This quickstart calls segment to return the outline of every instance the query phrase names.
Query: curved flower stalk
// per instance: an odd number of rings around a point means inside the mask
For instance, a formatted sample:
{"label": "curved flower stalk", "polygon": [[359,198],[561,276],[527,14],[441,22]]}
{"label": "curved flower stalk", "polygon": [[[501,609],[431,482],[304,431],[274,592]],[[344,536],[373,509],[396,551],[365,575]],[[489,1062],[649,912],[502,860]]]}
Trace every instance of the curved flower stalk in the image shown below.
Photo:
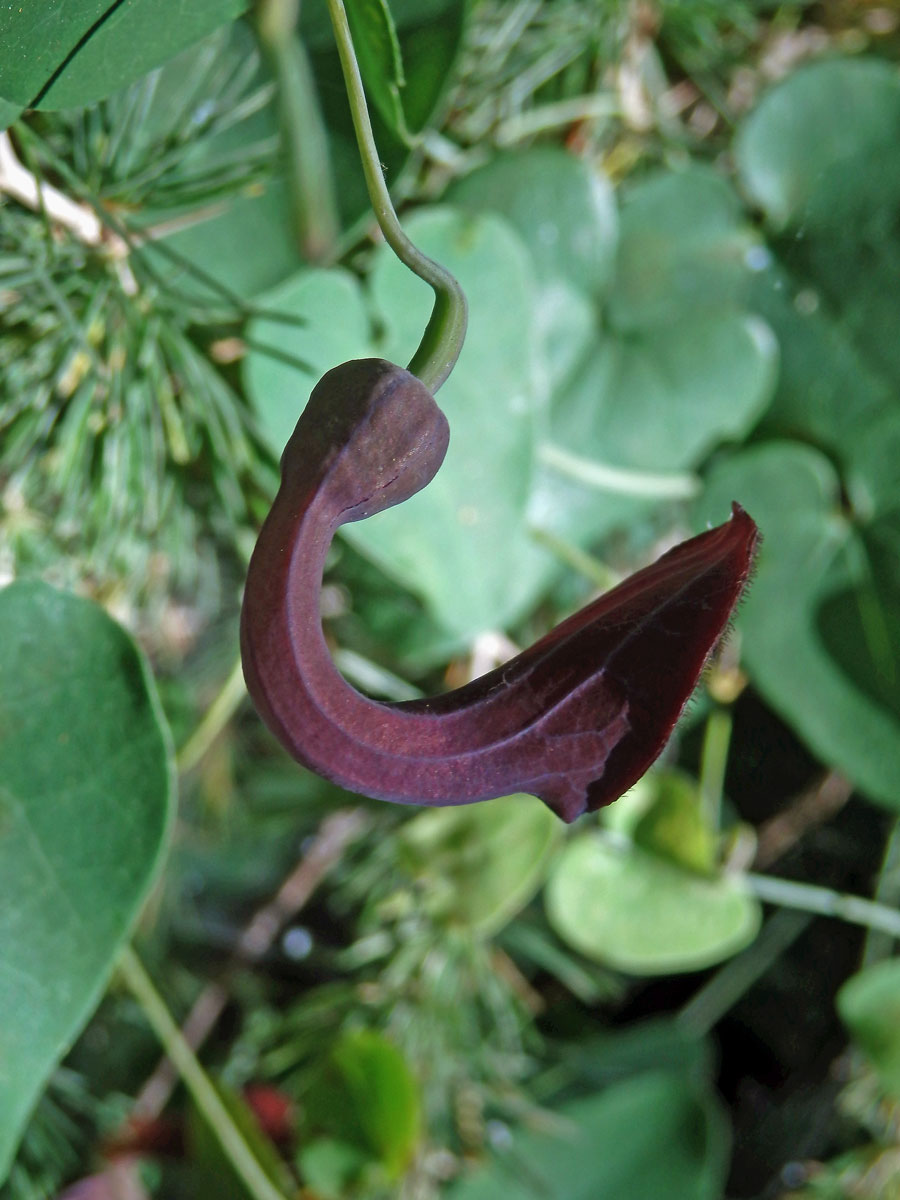
{"label": "curved flower stalk", "polygon": [[349,790],[398,803],[454,806],[521,791],[538,795],[566,822],[613,801],[635,782],[661,751],[749,577],[758,535],[752,519],[735,504],[730,522],[686,541],[562,623],[510,662],[457,690],[414,702],[382,703],[363,697],[342,678],[330,658],[321,627],[319,600],[325,558],[336,528],[402,502],[427,484],[443,462],[449,435],[446,420],[424,383],[403,368],[379,359],[349,361],[328,372],[318,383],[283,454],[281,486],[251,559],[241,620],[242,659],[249,691],[263,719],[295,759]]}

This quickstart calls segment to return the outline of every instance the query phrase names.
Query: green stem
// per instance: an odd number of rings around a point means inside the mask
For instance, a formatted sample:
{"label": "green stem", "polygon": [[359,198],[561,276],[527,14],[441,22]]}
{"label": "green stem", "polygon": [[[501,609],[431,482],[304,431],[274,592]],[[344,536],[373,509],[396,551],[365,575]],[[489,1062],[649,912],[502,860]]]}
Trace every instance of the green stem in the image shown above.
{"label": "green stem", "polygon": [[721,968],[691,999],[677,1015],[677,1022],[694,1036],[705,1036],[734,1006],[749,989],[759,980],[810,924],[812,918],[809,914],[790,911],[782,911],[773,915],[752,945]]}
{"label": "green stem", "polygon": [[435,393],[448,376],[459,356],[465,336],[467,317],[466,299],[460,285],[451,273],[421,252],[403,232],[386,186],[368,112],[363,84],[355,53],[343,0],[327,0],[338,50],[369,197],[377,220],[385,239],[399,259],[413,272],[431,286],[435,294],[434,308],[419,346],[407,368]]}
{"label": "green stem", "polygon": [[699,779],[701,803],[711,829],[720,829],[721,808],[732,727],[731,711],[716,707],[709,715],[704,734]]}
{"label": "green stem", "polygon": [[257,0],[257,30],[260,41],[268,57],[277,82],[280,120],[287,160],[294,223],[301,252],[313,263],[333,259],[340,230],[327,135],[306,50],[298,36],[299,0]]}
{"label": "green stem", "polygon": [[763,875],[749,874],[744,877],[751,890],[762,900],[785,907],[836,918],[886,933],[895,938],[900,938],[900,911],[876,902],[823,887]]}
{"label": "green stem", "polygon": [[200,762],[233,715],[246,693],[241,661],[239,657],[220,691],[193,733],[177,754],[177,764],[179,773],[184,774],[190,771]]}
{"label": "green stem", "polygon": [[650,499],[686,499],[695,496],[700,490],[700,480],[694,475],[678,472],[656,473],[616,467],[579,456],[551,443],[544,443],[539,447],[538,454],[543,463],[567,477],[602,491]]}
{"label": "green stem", "polygon": [[564,539],[549,530],[533,527],[528,532],[533,541],[547,550],[561,562],[583,576],[598,588],[605,590],[613,588],[621,581],[621,577],[607,565],[575,544]]}
{"label": "green stem", "polygon": [[[900,901],[900,821],[895,821],[886,842],[875,892],[875,902],[891,905]],[[894,936],[883,931],[870,929],[866,938],[861,963],[863,968],[890,956],[893,951]]]}
{"label": "green stem", "polygon": [[168,1056],[175,1065],[196,1106],[207,1122],[228,1159],[254,1200],[285,1200],[284,1195],[274,1186],[254,1155],[214,1086],[181,1033],[164,1001],[154,986],[133,948],[127,945],[117,962],[120,975],[134,996]]}

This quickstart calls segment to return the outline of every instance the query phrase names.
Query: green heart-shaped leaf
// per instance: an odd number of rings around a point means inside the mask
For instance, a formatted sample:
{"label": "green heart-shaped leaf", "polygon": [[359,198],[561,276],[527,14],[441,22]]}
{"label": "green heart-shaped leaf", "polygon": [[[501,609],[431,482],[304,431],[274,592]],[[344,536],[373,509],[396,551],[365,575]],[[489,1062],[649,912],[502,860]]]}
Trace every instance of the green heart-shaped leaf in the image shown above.
{"label": "green heart-shaped leaf", "polygon": [[539,146],[526,151],[501,155],[462,179],[448,193],[448,201],[472,213],[496,212],[510,221],[532,252],[538,277],[542,282],[560,278],[589,294],[601,295],[609,285],[615,258],[618,219],[613,189],[605,176],[582,160],[556,146]]}
{"label": "green heart-shaped leaf", "polygon": [[[543,402],[533,368],[533,275],[526,249],[502,220],[493,216],[471,218],[447,209],[431,209],[407,225],[412,239],[460,280],[469,301],[469,327],[462,355],[439,395],[450,424],[452,440],[443,467],[429,487],[402,506],[347,531],[348,539],[421,591],[435,616],[448,630],[467,637],[504,625],[532,599],[531,585],[521,588],[522,560],[532,552],[525,538],[525,516],[531,484],[536,419]],[[373,296],[388,325],[384,356],[394,362],[408,361],[416,347],[431,306],[430,289],[389,253],[380,255],[372,275]]]}
{"label": "green heart-shaped leaf", "polygon": [[614,329],[621,332],[641,330],[657,324],[740,307],[757,260],[765,254],[744,213],[739,196],[724,178],[707,168],[693,167],[682,172],[660,172],[638,182],[626,192],[621,215],[615,281],[609,299],[609,318]]}
{"label": "green heart-shaped leaf", "polygon": [[631,974],[664,974],[701,969],[727,958],[748,945],[756,935],[760,920],[760,907],[738,878],[726,876],[708,880],[636,845],[615,847],[603,835],[590,833],[572,839],[556,863],[546,889],[547,918],[562,939],[582,953]]}
{"label": "green heart-shaped leaf", "polygon": [[354,275],[340,269],[313,269],[296,274],[260,299],[261,308],[274,314],[284,314],[285,320],[260,316],[249,323],[247,335],[251,347],[244,361],[244,380],[270,446],[279,454],[290,436],[316,382],[328,370],[341,361],[375,355],[369,317],[360,286]]}
{"label": "green heart-shaped leaf", "polygon": [[692,481],[674,475],[699,464],[717,443],[742,436],[754,425],[769,403],[776,375],[777,347],[766,324],[737,310],[724,310],[720,315],[700,314],[628,336],[597,339],[593,350],[554,400],[549,433],[550,442],[590,465],[599,464],[595,485],[572,482],[549,457],[538,476],[531,507],[534,524],[578,543],[599,539],[618,525],[636,521],[662,498],[684,496]]}
{"label": "green heart-shaped leaf", "polygon": [[[900,718],[882,696],[886,674],[899,668],[887,658],[896,640],[889,631],[896,618],[896,599],[881,603],[882,584],[891,589],[889,578],[873,567],[862,532],[851,524],[842,511],[839,484],[832,464],[812,448],[786,442],[763,444],[720,464],[711,474],[698,511],[702,520],[711,519],[725,500],[738,499],[752,514],[763,534],[757,573],[738,615],[742,655],[755,685],[823,761],[842,769],[869,797],[896,809],[900,803],[896,787],[900,773]],[[846,622],[848,593],[858,616],[853,623]],[[845,618],[834,628],[836,597]],[[888,594],[896,597],[896,581]]]}
{"label": "green heart-shaped leaf", "polygon": [[38,583],[15,583],[0,591],[0,1180],[4,1175],[25,1120],[47,1079],[98,1001],[120,948],[155,876],[170,816],[173,776],[169,743],[149,670],[130,637],[95,604]]}
{"label": "green heart-shaped leaf", "polygon": [[882,203],[895,204],[900,191],[900,160],[897,150],[900,133],[900,79],[893,64],[873,58],[824,60],[797,71],[767,93],[741,127],[735,142],[736,162],[745,187],[776,229],[802,224],[804,235],[835,231],[864,217]]}

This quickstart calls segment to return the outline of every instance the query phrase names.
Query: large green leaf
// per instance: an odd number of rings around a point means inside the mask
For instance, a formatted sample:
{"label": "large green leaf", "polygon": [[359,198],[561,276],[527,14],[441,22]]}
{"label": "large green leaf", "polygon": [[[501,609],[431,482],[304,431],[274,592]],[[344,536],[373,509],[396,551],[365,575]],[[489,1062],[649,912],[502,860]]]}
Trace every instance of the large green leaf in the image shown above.
{"label": "large green leaf", "polygon": [[600,295],[610,282],[615,256],[618,220],[613,189],[604,175],[558,146],[540,146],[527,151],[502,155],[462,179],[448,192],[447,200],[470,212],[496,211],[510,220],[531,250],[539,278],[543,281],[561,278],[590,294]]}
{"label": "large green leaf", "polygon": [[[763,424],[769,434],[804,435],[834,453],[864,481],[871,447],[867,445],[873,429],[895,403],[892,390],[896,385],[866,353],[839,309],[826,304],[818,282],[796,277],[779,265],[760,280],[756,300],[779,340],[781,364],[774,400]],[[845,275],[844,303],[852,307],[860,292],[853,289],[855,271]],[[896,298],[888,289],[881,302],[897,306]]]}
{"label": "large green leaf", "polygon": [[789,243],[779,249],[787,268],[780,265],[759,281],[758,302],[780,343],[782,364],[774,401],[762,424],[767,433],[805,438],[828,450],[840,468],[841,482],[858,517],[867,521],[897,510],[900,485],[900,340],[895,336],[900,319],[900,224],[891,234],[863,240],[859,223],[834,236],[810,238],[799,251]]}
{"label": "large green leaf", "polygon": [[896,508],[900,473],[900,245],[900,80],[894,67],[876,60],[836,59],[802,69],[768,93],[745,121],[736,143],[737,162],[744,185],[762,206],[771,225],[783,232],[773,243],[778,263],[760,275],[753,299],[772,325],[782,348],[782,368],[774,403],[765,423],[768,431],[811,439],[829,450],[841,465],[843,485],[858,515],[865,519]]}
{"label": "large green leaf", "polygon": [[568,1102],[553,1112],[557,1120],[542,1131],[516,1132],[508,1156],[474,1172],[448,1191],[451,1200],[532,1200],[659,1200],[718,1200],[722,1193],[728,1134],[717,1105],[678,1071],[650,1071],[605,1089],[597,1095]]}
{"label": "large green leaf", "polygon": [[546,890],[547,917],[560,937],[583,954],[633,974],[663,974],[700,969],[725,959],[748,945],[757,933],[760,920],[759,906],[737,877],[705,878],[637,845],[617,846],[599,833],[587,833],[573,839],[556,862]]}
{"label": "large green leaf", "polygon": [[[567,384],[554,398],[549,431],[549,441],[591,468],[600,467],[593,485],[571,481],[552,459],[540,471],[530,505],[533,524],[576,542],[590,543],[622,525],[637,522],[665,497],[683,496],[691,480],[675,479],[674,474],[696,467],[718,443],[743,437],[768,406],[776,374],[777,348],[766,323],[743,313],[725,309],[720,315],[702,314],[625,337],[602,336]],[[727,505],[715,519],[725,519]]]}
{"label": "large green leaf", "polygon": [[766,94],[743,124],[735,141],[735,155],[742,182],[775,228],[803,225],[804,236],[838,229],[881,204],[895,200],[900,190],[900,79],[894,66],[878,59],[833,59],[816,63],[794,73]]}
{"label": "large green leaf", "polygon": [[463,210],[474,214],[493,212],[509,220],[528,247],[534,264],[537,288],[536,313],[548,386],[552,391],[563,385],[589,348],[596,332],[597,314],[592,300],[607,288],[614,263],[618,220],[614,192],[606,177],[558,147],[544,146],[521,152],[502,154],[449,188],[447,199]]}
{"label": "large green leaf", "polygon": [[707,168],[694,166],[682,172],[659,172],[642,179],[626,191],[621,213],[615,282],[609,301],[609,319],[614,329],[623,332],[642,330],[654,325],[742,307],[752,272],[766,255],[749,225],[738,195],[726,180]]}
{"label": "large green leaf", "polygon": [[648,471],[679,470],[697,465],[718,442],[740,438],[754,425],[768,404],[775,377],[777,347],[766,324],[740,313],[726,311],[720,315],[701,315],[630,337],[597,339],[593,352],[564,394],[557,400],[552,429],[554,440],[576,453],[612,466]]}
{"label": "large green leaf", "polygon": [[823,761],[841,769],[870,797],[896,809],[900,803],[900,718],[887,690],[896,698],[897,661],[890,658],[897,644],[896,622],[898,586],[896,562],[900,530],[892,521],[880,527],[886,554],[895,563],[892,577],[873,559],[870,543],[872,531],[852,525],[842,510],[838,477],[830,463],[816,450],[790,442],[759,445],[719,464],[711,474],[697,516],[710,521],[726,502],[738,499],[758,522],[764,536],[756,576],[738,615],[742,656],[756,686]]}
{"label": "large green leaf", "polygon": [[51,109],[84,106],[106,96],[143,75],[220,26],[236,18],[247,6],[247,0],[194,0],[186,5],[180,0],[98,0],[32,0],[0,7],[0,46],[4,47],[0,64],[0,96],[21,105]]}
{"label": "large green leaf", "polygon": [[17,118],[21,112],[23,106],[0,98],[0,131],[7,129]]}
{"label": "large green leaf", "polygon": [[0,592],[0,1176],[2,1180],[24,1122],[45,1081],[94,1007],[155,874],[168,825],[172,790],[172,767],[168,740],[149,670],[129,636],[96,605],[38,583],[15,583]]}
{"label": "large green leaf", "polygon": [[[197,275],[195,268],[235,295],[249,299],[274,286],[302,266],[303,260],[293,234],[289,187],[283,176],[277,175],[247,192],[237,192],[208,207],[209,215],[195,222],[187,220],[183,228],[165,237],[160,245],[179,256],[174,264],[168,257],[161,265],[154,262],[156,268],[180,296],[205,302],[222,300],[222,290]],[[163,256],[151,245],[147,250],[152,258]]]}
{"label": "large green leaf", "polygon": [[[650,175],[627,190],[622,209],[614,278],[594,338],[582,343],[581,362],[556,382],[547,436],[554,445],[598,468],[594,486],[573,482],[556,462],[546,461],[538,474],[531,508],[533,524],[577,543],[590,543],[619,526],[638,523],[666,496],[684,495],[685,481],[670,479],[672,473],[696,467],[719,442],[744,437],[771,401],[778,349],[766,325],[747,311],[746,293],[767,253],[748,226],[737,195],[726,181],[708,169],[692,168],[682,172]],[[660,480],[644,480],[646,472],[659,473]]]}

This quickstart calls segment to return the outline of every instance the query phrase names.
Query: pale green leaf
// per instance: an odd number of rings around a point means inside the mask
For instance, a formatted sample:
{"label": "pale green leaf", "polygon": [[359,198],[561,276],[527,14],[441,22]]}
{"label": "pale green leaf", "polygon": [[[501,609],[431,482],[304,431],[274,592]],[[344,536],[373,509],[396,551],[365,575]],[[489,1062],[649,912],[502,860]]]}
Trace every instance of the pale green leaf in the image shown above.
{"label": "pale green leaf", "polygon": [[723,960],[747,946],[755,938],[760,922],[760,906],[736,877],[704,878],[635,845],[614,846],[604,834],[587,833],[573,839],[556,862],[545,893],[548,920],[562,939],[585,955],[634,975],[652,975],[697,970]]}

